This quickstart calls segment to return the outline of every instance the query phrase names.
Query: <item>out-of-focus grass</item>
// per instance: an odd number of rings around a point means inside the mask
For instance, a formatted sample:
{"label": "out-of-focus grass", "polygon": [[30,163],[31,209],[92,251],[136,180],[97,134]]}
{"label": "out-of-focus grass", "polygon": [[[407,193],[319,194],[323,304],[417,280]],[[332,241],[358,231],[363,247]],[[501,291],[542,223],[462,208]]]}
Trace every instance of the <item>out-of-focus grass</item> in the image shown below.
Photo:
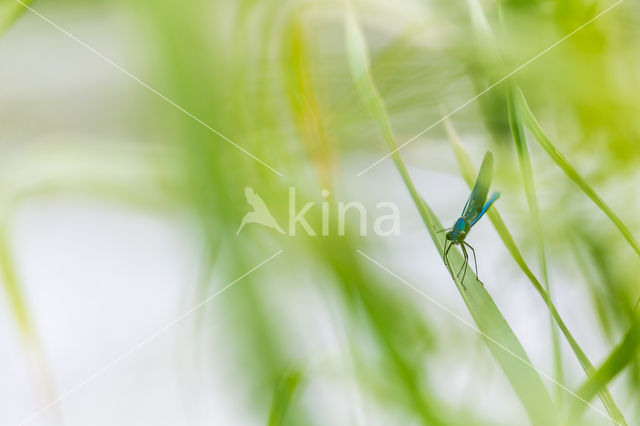
{"label": "out-of-focus grass", "polygon": [[[449,402],[431,376],[428,365],[450,348],[441,343],[457,326],[437,326],[424,319],[424,308],[411,297],[387,284],[390,279],[356,254],[363,240],[351,237],[316,238],[271,236],[249,229],[234,237],[240,219],[248,210],[241,189],[253,185],[278,219],[287,215],[287,186],[296,185],[300,199],[316,199],[322,187],[338,198],[351,178],[342,169],[352,159],[384,152],[377,142],[380,131],[359,108],[361,97],[394,150],[395,135],[410,138],[439,117],[438,104],[445,103],[452,110],[608,6],[604,1],[505,2],[472,2],[471,12],[450,1],[414,2],[359,2],[354,5],[366,24],[373,57],[369,66],[360,36],[353,22],[347,43],[352,50],[345,56],[342,4],[332,2],[228,1],[135,1],[109,4],[132,16],[145,41],[147,67],[140,76],[185,108],[285,174],[280,178],[194,121],[156,100],[138,99],[142,137],[169,148],[156,165],[139,165],[170,173],[150,184],[167,196],[159,203],[138,178],[120,182],[113,176],[93,176],[91,169],[65,178],[49,180],[16,196],[16,202],[50,191],[81,193],[156,210],[187,206],[197,213],[206,244],[200,294],[212,292],[211,275],[237,276],[262,259],[265,250],[280,245],[296,255],[288,267],[323,272],[313,283],[318,291],[338,300],[336,321],[347,336],[351,373],[360,393],[382,411],[396,414],[390,423],[455,424],[491,424],[501,421],[501,412],[490,416]],[[615,188],[624,178],[617,171],[638,168],[638,52],[637,15],[614,11],[517,75],[531,108],[520,91],[509,105],[506,86],[497,86],[455,117],[460,130],[484,151],[485,138],[507,156],[512,147],[508,113],[517,114],[552,160],[603,210],[637,253],[639,248],[631,232],[639,223],[631,217],[623,223],[594,190],[612,196],[611,205],[633,210],[634,193],[615,200]],[[608,228],[585,210],[568,205],[577,192],[573,186],[550,185],[551,167],[538,158],[533,144],[529,154],[521,124],[515,134],[525,184],[505,178],[516,169],[516,160],[495,172],[508,191],[527,194],[531,215],[540,226],[513,226],[520,249],[494,206],[487,214],[514,259],[537,290],[586,373],[594,373],[577,391],[588,401],[598,392],[611,416],[625,422],[606,387],[617,373],[627,368],[629,381],[616,397],[617,403],[638,389],[637,345],[631,296],[637,297],[636,257],[629,258]],[[314,424],[318,410],[307,392],[320,374],[312,365],[316,355],[302,355],[280,314],[288,305],[270,296],[295,290],[304,285],[281,274],[276,283],[250,276],[217,306],[229,320],[233,359],[220,361],[217,348],[202,348],[203,359],[235,365],[237,386],[246,390],[246,411],[271,424]],[[629,332],[596,371],[564,322],[546,290],[525,262],[529,242],[546,249],[550,270],[564,268],[564,231],[569,232],[595,276],[588,280],[554,280],[554,289],[574,288],[591,292],[599,304],[597,322],[612,342],[623,329]],[[477,327],[491,338],[485,342],[535,424],[553,424],[558,410],[538,375],[522,362],[530,359],[488,292],[495,288],[490,275],[484,289],[469,270],[464,288],[452,277]],[[20,329],[30,322],[12,263],[11,245],[2,240],[0,255],[6,293]],[[418,193],[399,153],[393,158],[441,256],[443,236],[432,232],[441,225]],[[408,161],[443,171],[444,165],[434,164],[439,128],[406,148]],[[464,180],[474,180],[473,164],[459,148],[455,150]],[[15,17],[15,4],[6,0],[0,8],[5,29]],[[99,161],[118,164],[130,155],[114,146],[114,156],[99,156]],[[517,200],[502,197],[500,207],[521,218]],[[455,269],[463,264],[458,251],[449,252]],[[347,66],[351,60],[358,92],[354,91]],[[58,8],[83,8],[79,2],[66,2]],[[209,330],[205,312],[199,322],[203,333]],[[566,386],[578,380],[567,369]],[[575,159],[577,169],[570,165],[560,151]],[[535,161],[537,187],[533,184],[531,161]],[[597,172],[577,174],[590,164]],[[496,341],[514,353],[520,360],[496,346]],[[313,227],[320,228],[320,218],[312,217]],[[575,417],[585,408],[577,401]],[[72,161],[90,165],[85,158]],[[503,28],[496,24],[502,14]]]}
{"label": "out-of-focus grass", "polygon": [[[0,210],[0,266],[2,277],[3,286],[16,322],[23,338],[31,344],[38,345],[36,335],[28,309],[25,300],[21,286],[15,267],[10,246],[8,231],[9,211],[7,204],[7,198],[3,197],[4,204]],[[4,34],[24,11],[24,7],[20,4],[11,0],[3,0],[0,4],[0,37]],[[25,0],[24,4],[29,4],[30,0]]]}
{"label": "out-of-focus grass", "polygon": [[280,382],[275,390],[269,418],[267,425],[270,426],[277,426],[284,424],[284,420],[287,410],[300,386],[300,382],[304,379],[302,372],[293,370],[288,374],[283,374]]}
{"label": "out-of-focus grass", "polygon": [[[209,240],[223,245],[214,252],[228,260],[224,268],[242,272],[248,256],[257,256],[261,246],[271,244],[250,230],[231,240],[240,219],[246,211],[241,188],[251,183],[262,197],[270,200],[269,206],[276,218],[286,215],[287,205],[281,194],[286,194],[288,184],[295,184],[300,198],[312,197],[324,186],[338,194],[329,177],[336,167],[332,162],[332,139],[323,131],[329,120],[318,105],[324,93],[318,89],[310,62],[307,15],[295,10],[284,18],[286,36],[281,38],[270,32],[270,17],[281,12],[277,2],[262,2],[259,7],[263,13],[256,14],[257,3],[243,2],[238,9],[230,8],[231,3],[218,5],[222,22],[233,16],[234,26],[229,41],[211,46],[207,33],[189,25],[201,16],[202,4],[185,6],[178,17],[171,9],[154,9],[157,16],[148,16],[166,56],[162,69],[176,86],[171,89],[182,102],[187,101],[197,114],[277,165],[288,174],[283,180],[267,171],[256,169],[252,162],[187,120],[178,120],[185,131],[176,137],[185,157],[186,188],[193,197]],[[405,298],[384,294],[381,285],[362,271],[355,251],[356,245],[349,237],[312,239],[299,236],[295,242],[279,239],[293,257],[311,250],[313,260],[330,270],[331,280],[322,283],[323,291],[334,288],[347,306],[347,315],[355,330],[370,329],[374,335],[372,350],[379,354],[379,365],[364,365],[362,358],[366,355],[354,350],[353,354],[358,370],[385,371],[379,386],[366,386],[366,395],[427,424],[446,424],[449,418],[464,424],[479,424],[474,416],[457,412],[439,402],[438,392],[423,383],[415,354],[423,347],[428,330]],[[270,405],[270,419],[288,424],[310,424],[309,414],[303,406],[284,404],[293,388],[283,389],[292,365],[299,363],[292,347],[276,343],[286,338],[285,329],[273,315],[278,309],[261,288],[260,282],[249,276],[242,286],[226,297],[225,312],[239,325],[232,334],[239,353],[234,362],[242,366],[243,380],[255,391],[249,400],[257,413],[266,404]],[[190,53],[197,48],[218,52],[213,56],[221,62],[210,64],[192,61]],[[313,228],[319,229],[320,218],[312,217]],[[257,51],[251,35],[260,35]],[[304,394],[305,383],[300,383],[296,393]],[[274,57],[270,52],[274,43],[279,54]],[[215,92],[202,94],[202,85]],[[276,89],[285,88],[283,98]],[[185,30],[176,34],[176,26]],[[205,99],[216,99],[218,103],[211,103]]]}
{"label": "out-of-focus grass", "polygon": [[2,274],[2,280],[4,289],[8,298],[9,304],[12,310],[20,331],[29,340],[33,338],[33,327],[30,316],[27,309],[21,287],[14,268],[14,264],[7,236],[6,225],[3,225],[0,232],[0,266]]}
{"label": "out-of-focus grass", "polygon": [[0,3],[0,36],[4,34],[13,24],[20,16],[25,10],[24,4],[25,5],[29,6],[32,2],[32,0],[20,0],[20,2],[13,0],[2,0]]}
{"label": "out-of-focus grass", "polygon": [[[633,361],[640,345],[640,321],[635,321],[625,335],[618,346],[614,349],[604,362],[577,390],[578,395],[585,401],[590,401],[596,394],[605,390],[607,385],[610,381]],[[571,406],[571,421],[576,421],[576,419],[584,410],[584,404],[579,404],[573,403]]]}
{"label": "out-of-focus grass", "polygon": [[[36,387],[40,389],[40,400],[44,401],[55,398],[56,392],[48,362],[46,358],[35,326],[25,299],[23,286],[20,280],[11,246],[10,229],[12,211],[9,205],[11,200],[4,194],[0,194],[0,199],[4,204],[0,209],[0,271],[3,287],[5,293],[24,346],[26,358],[29,362]],[[0,5],[0,38],[4,35],[25,11],[25,7],[31,4],[32,0],[22,0],[18,2],[14,0],[1,0]],[[59,415],[54,409],[54,415]]]}

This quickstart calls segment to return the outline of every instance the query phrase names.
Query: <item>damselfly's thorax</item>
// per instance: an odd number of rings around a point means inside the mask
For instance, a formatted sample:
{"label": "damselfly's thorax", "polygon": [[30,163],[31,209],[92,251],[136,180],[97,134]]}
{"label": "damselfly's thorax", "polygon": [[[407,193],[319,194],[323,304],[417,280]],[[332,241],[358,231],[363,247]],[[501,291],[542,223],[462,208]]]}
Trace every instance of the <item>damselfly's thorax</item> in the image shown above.
{"label": "damselfly's thorax", "polygon": [[463,241],[469,228],[468,224],[464,218],[460,217],[456,222],[452,230],[446,234],[446,239],[453,242],[458,243]]}

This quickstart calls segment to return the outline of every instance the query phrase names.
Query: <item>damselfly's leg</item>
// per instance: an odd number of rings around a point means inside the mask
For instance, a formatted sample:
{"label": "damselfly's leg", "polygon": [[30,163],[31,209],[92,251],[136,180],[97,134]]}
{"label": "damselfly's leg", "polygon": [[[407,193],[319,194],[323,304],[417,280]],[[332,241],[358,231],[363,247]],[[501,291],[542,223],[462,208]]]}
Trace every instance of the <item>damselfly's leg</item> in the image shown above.
{"label": "damselfly's leg", "polygon": [[476,273],[476,277],[479,282],[480,282],[478,275],[478,269],[476,257],[475,251],[473,247],[467,243],[465,242],[462,243],[466,244],[471,250],[474,258],[474,262]]}
{"label": "damselfly's leg", "polygon": [[448,253],[451,248],[453,245],[453,243],[451,242],[448,247],[445,240],[444,258],[445,264],[451,273],[451,269],[450,264],[448,260]]}
{"label": "damselfly's leg", "polygon": [[459,277],[462,272],[464,268],[467,263],[468,256],[465,249],[463,245],[461,245],[462,251],[463,251],[464,259],[463,263],[460,268],[456,275],[456,277]]}
{"label": "damselfly's leg", "polygon": [[[454,246],[454,242],[450,242],[450,243],[447,247],[445,242],[444,258],[445,264],[447,267],[450,273],[453,274],[453,269],[452,271],[451,265],[448,259],[448,253],[453,246]],[[462,270],[462,268],[456,275],[456,277],[459,276],[459,275]],[[463,251],[465,255],[465,260],[466,258],[466,252],[464,252],[464,248],[463,246]],[[466,264],[466,259],[464,263],[463,264],[463,268]],[[461,283],[464,289],[465,288],[466,290],[466,287]]]}
{"label": "damselfly's leg", "polygon": [[461,245],[462,250],[464,255],[464,261],[461,269],[459,273],[458,274],[464,269],[462,280],[460,281],[464,288],[464,284],[463,284],[467,269],[468,265],[468,254],[465,248],[464,241],[463,241]]}

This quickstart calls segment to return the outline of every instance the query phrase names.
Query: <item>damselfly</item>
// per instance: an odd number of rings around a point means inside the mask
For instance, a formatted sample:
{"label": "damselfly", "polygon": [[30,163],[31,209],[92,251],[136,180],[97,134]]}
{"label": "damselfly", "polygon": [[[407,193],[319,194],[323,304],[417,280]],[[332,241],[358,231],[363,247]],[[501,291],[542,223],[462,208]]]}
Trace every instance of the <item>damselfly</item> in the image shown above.
{"label": "damselfly", "polygon": [[484,214],[498,198],[500,194],[495,191],[487,202],[486,200],[489,188],[491,183],[493,170],[493,158],[492,154],[489,150],[485,155],[473,189],[463,209],[461,216],[456,222],[448,233],[447,231],[444,252],[444,259],[447,266],[452,273],[450,264],[448,260],[448,253],[452,246],[457,245],[461,246],[464,257],[464,262],[461,268],[456,275],[458,277],[464,268],[464,273],[461,282],[462,283],[466,274],[466,268],[468,260],[468,255],[465,247],[468,247],[473,253],[477,278],[478,272],[475,250],[465,240],[465,238],[473,226]]}

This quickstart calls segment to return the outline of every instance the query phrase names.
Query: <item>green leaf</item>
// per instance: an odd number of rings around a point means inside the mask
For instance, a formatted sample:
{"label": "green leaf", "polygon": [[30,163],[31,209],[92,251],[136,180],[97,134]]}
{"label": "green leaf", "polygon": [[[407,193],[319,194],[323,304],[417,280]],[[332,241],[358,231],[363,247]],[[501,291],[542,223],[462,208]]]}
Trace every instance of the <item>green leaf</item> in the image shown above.
{"label": "green leaf", "polygon": [[[555,408],[540,377],[531,363],[522,346],[486,290],[469,268],[463,283],[452,273],[452,277],[465,303],[477,326],[476,330],[482,334],[489,349],[507,377],[527,412],[533,425],[548,425],[556,423]],[[397,145],[383,101],[379,95],[369,71],[366,44],[363,36],[352,12],[348,9],[346,21],[346,40],[353,79],[364,105],[368,108],[379,127],[389,148],[393,153],[392,158],[407,188],[440,255],[444,256],[445,237],[435,231],[441,227],[439,220],[419,194],[397,149]],[[457,271],[464,263],[462,256],[457,250],[450,250],[449,258],[452,269]]]}
{"label": "green leaf", "polygon": [[[527,264],[502,218],[495,204],[487,213],[491,221],[506,247],[518,265],[528,278],[546,305],[553,319],[569,344],[587,376],[593,374],[594,370],[593,365],[568,329],[548,294]],[[476,173],[470,158],[460,141],[454,129],[449,120],[445,120],[448,135],[453,148],[460,171],[467,184],[471,189],[476,179]],[[610,416],[621,424],[626,424],[625,420],[605,386],[600,392],[600,397]]]}

